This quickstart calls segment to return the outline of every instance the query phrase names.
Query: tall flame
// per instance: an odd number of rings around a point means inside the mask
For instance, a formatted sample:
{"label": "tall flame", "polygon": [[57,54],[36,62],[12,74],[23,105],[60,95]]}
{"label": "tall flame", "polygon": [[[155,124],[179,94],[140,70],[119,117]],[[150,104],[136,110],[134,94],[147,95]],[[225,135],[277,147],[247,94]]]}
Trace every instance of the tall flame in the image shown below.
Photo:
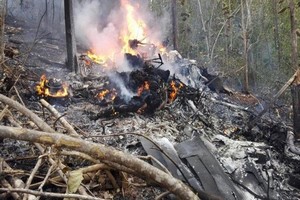
{"label": "tall flame", "polygon": [[135,39],[139,41],[142,41],[146,36],[145,31],[147,27],[146,23],[140,18],[139,18],[135,9],[131,4],[129,4],[128,0],[122,0],[121,3],[122,7],[124,7],[126,11],[126,19],[127,25],[124,29],[121,34],[121,38],[123,43],[123,47],[122,52],[125,53],[129,53],[135,55],[136,55],[136,51],[130,47],[129,42],[130,40],[134,40]]}
{"label": "tall flame", "polygon": [[[120,29],[119,33],[119,39],[118,43],[120,44],[120,49],[109,49],[106,53],[102,55],[98,55],[98,53],[92,49],[92,50],[87,52],[88,57],[96,63],[100,64],[104,64],[108,59],[113,61],[119,56],[123,56],[124,53],[128,53],[134,55],[140,54],[144,54],[146,52],[138,52],[137,46],[142,45],[147,45],[154,44],[155,47],[158,47],[159,52],[165,51],[165,48],[160,45],[160,42],[156,41],[149,41],[151,36],[148,32],[149,28],[146,23],[138,12],[139,4],[131,4],[129,0],[121,0],[121,5],[122,13],[124,13],[124,21]],[[132,45],[132,41],[134,41],[134,46]],[[150,53],[153,53],[152,49]],[[151,47],[153,49],[153,45]],[[106,48],[105,46],[102,48]],[[148,47],[150,50],[150,46]],[[147,47],[144,48],[147,49]]]}

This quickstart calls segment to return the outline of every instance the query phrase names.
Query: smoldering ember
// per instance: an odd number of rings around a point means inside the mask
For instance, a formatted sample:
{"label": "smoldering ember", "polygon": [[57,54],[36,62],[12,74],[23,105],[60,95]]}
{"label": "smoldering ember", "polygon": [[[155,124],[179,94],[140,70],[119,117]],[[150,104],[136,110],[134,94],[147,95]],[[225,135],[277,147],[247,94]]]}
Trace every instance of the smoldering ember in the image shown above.
{"label": "smoldering ember", "polygon": [[0,199],[158,199],[300,199],[299,147],[300,131],[300,77],[297,46],[297,22],[299,7],[293,0],[257,3],[253,1],[205,1],[201,0],[175,1],[92,0],[40,1],[36,0],[0,1],[1,56],[0,79]]}

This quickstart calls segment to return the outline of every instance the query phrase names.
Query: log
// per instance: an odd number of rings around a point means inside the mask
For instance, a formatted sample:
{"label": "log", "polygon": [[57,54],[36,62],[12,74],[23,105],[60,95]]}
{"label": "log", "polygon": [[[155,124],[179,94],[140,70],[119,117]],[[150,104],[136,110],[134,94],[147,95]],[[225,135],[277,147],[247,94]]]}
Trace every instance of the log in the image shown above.
{"label": "log", "polygon": [[71,70],[72,71],[77,73],[79,71],[78,66],[76,54],[77,52],[75,37],[74,25],[73,12],[73,0],[64,0],[65,16],[65,23],[66,35],[67,55],[67,64]]}
{"label": "log", "polygon": [[190,188],[177,179],[164,172],[141,160],[129,154],[118,151],[111,147],[107,147],[104,145],[95,143],[72,137],[58,133],[44,132],[38,131],[22,128],[16,128],[4,126],[0,126],[0,133],[2,137],[7,138],[26,141],[44,144],[47,145],[54,145],[58,148],[66,148],[79,151],[87,154],[97,159],[104,161],[108,161],[119,164],[134,170],[138,173],[141,178],[155,181],[162,187],[168,190],[174,194],[178,197],[183,200],[199,200],[198,196],[191,191]]}

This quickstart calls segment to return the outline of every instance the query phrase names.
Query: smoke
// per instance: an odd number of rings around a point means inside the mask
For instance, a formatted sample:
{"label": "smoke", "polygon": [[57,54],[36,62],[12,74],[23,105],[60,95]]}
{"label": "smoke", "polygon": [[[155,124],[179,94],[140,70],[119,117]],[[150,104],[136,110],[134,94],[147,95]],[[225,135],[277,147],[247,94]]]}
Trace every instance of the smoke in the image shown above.
{"label": "smoke", "polygon": [[[131,17],[138,21],[141,27],[145,28],[145,36],[141,39],[138,28],[130,34],[130,38],[126,39],[138,39],[147,44],[144,48],[149,48],[148,44],[157,44],[162,42],[164,35],[162,32],[162,27],[166,27],[162,22],[167,22],[165,19],[157,24],[157,20],[149,10],[147,1],[139,2],[137,3],[133,1],[125,0],[118,1],[104,0],[100,1],[94,0],[87,0],[85,1],[77,2],[74,7],[74,12],[75,32],[77,40],[81,46],[86,50],[92,50],[93,53],[107,57],[120,65],[124,60],[123,49],[125,41],[122,41],[122,37],[126,32],[130,32],[129,27],[131,24],[127,20]],[[121,69],[128,70],[128,66],[127,63],[122,63],[124,64],[119,66]],[[133,10],[128,5],[130,5],[135,9]],[[141,22],[145,22],[145,26]]]}
{"label": "smoke", "polygon": [[[86,0],[84,1],[76,1],[74,8],[74,12],[75,32],[76,38],[80,45],[85,51],[89,50],[93,53],[110,59],[114,62],[116,66],[115,70],[120,72],[125,71],[132,71],[132,67],[124,57],[124,53],[131,53],[123,50],[125,45],[130,41],[135,39],[143,43],[142,47],[138,47],[137,50],[140,54],[146,51],[153,53],[153,47],[156,45],[161,44],[164,39],[165,33],[161,31],[167,27],[169,18],[164,17],[163,19],[159,20],[153,16],[153,13],[149,10],[148,1],[140,1],[124,0],[117,1],[105,0],[100,1],[96,0]],[[110,80],[117,85],[121,92],[122,97],[129,100],[134,95],[131,91],[127,89],[122,79],[112,73],[109,73]]]}

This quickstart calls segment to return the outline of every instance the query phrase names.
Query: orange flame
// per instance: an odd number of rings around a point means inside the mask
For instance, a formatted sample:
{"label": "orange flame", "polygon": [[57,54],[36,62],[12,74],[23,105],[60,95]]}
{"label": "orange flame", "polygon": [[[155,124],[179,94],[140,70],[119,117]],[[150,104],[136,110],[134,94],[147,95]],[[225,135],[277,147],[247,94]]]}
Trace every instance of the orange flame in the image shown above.
{"label": "orange flame", "polygon": [[181,83],[180,82],[178,87],[176,83],[176,82],[172,80],[170,84],[171,90],[171,92],[169,96],[170,102],[173,102],[176,98],[179,90],[183,88],[184,85]]}
{"label": "orange flame", "polygon": [[106,57],[102,55],[103,56],[94,54],[90,51],[88,51],[87,54],[87,56],[91,59],[96,63],[100,64],[104,64],[105,63],[107,59]]}
{"label": "orange flame", "polygon": [[47,85],[49,82],[49,80],[47,79],[45,74],[43,74],[40,79],[40,82],[36,87],[37,94],[44,97],[53,97],[55,98],[60,97],[64,97],[68,96],[68,85],[66,83],[62,83],[62,85],[60,89],[54,93],[51,92],[49,87]]}
{"label": "orange flame", "polygon": [[126,12],[126,17],[127,27],[123,30],[121,34],[122,34],[121,38],[124,46],[123,45],[122,52],[125,53],[129,53],[136,56],[137,52],[135,50],[130,47],[129,42],[130,40],[134,40],[135,39],[139,41],[142,41],[146,36],[145,29],[146,31],[147,26],[145,22],[141,19],[139,18],[135,9],[132,5],[129,4],[128,0],[121,0],[121,5],[125,8]]}
{"label": "orange flame", "polygon": [[114,88],[111,90],[105,89],[100,92],[96,95],[101,101],[105,99],[107,99],[111,101],[114,101],[115,97],[116,99],[117,93],[117,92],[115,88]]}
{"label": "orange flame", "polygon": [[105,97],[109,92],[110,91],[106,89],[98,93],[97,97],[101,100],[103,100]]}
{"label": "orange flame", "polygon": [[[120,29],[119,36],[119,44],[121,45],[121,49],[110,49],[108,54],[103,55],[99,55],[92,50],[87,52],[88,57],[94,61],[95,63],[102,64],[106,63],[109,59],[113,61],[120,53],[124,54],[125,53],[129,53],[133,55],[142,54],[145,52],[138,52],[137,48],[133,48],[129,41],[135,41],[139,42],[136,45],[143,43],[152,44],[151,48],[156,47],[160,54],[166,52],[166,48],[161,46],[159,41],[149,41],[149,33],[146,32],[149,31],[149,28],[144,20],[140,16],[138,12],[139,4],[132,4],[127,0],[121,0],[121,6],[125,13],[124,20],[124,26]],[[153,53],[153,48],[150,53]],[[149,49],[150,52],[150,46]]]}

